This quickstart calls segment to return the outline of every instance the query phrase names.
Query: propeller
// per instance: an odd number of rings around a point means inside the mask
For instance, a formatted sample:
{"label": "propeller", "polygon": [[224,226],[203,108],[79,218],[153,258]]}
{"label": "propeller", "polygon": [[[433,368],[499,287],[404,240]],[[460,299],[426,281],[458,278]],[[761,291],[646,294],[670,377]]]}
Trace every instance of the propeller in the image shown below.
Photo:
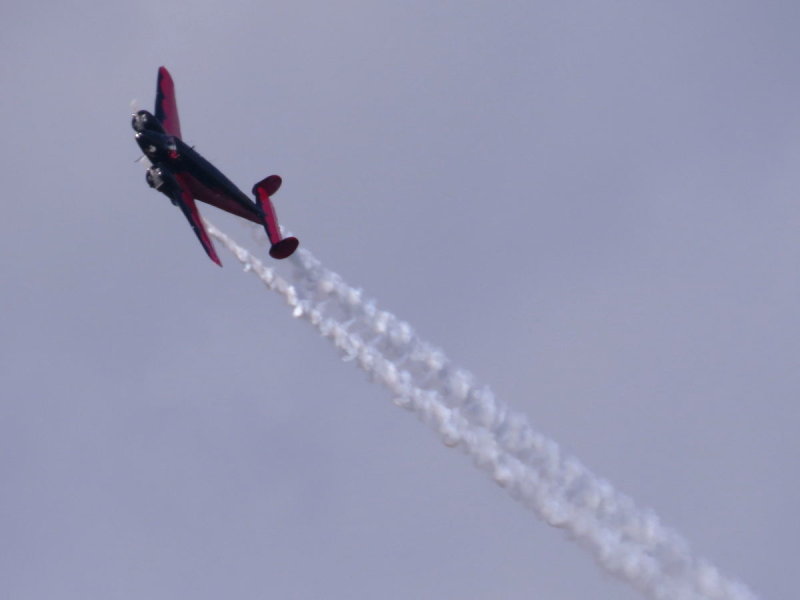
{"label": "propeller", "polygon": [[[142,164],[146,169],[153,165],[146,155],[142,154],[140,157],[134,160],[134,163]],[[130,103],[131,114],[134,115],[138,112],[140,108],[138,99],[133,98]]]}

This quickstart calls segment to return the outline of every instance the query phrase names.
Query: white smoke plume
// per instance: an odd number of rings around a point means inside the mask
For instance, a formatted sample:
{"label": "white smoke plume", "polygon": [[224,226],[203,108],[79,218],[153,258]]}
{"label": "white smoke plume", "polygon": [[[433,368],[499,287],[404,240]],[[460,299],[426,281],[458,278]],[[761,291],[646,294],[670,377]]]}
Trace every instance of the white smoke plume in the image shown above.
{"label": "white smoke plume", "polygon": [[526,418],[497,401],[489,388],[477,384],[471,374],[453,364],[442,352],[418,337],[411,327],[363,296],[362,291],[349,286],[335,273],[328,270],[306,250],[300,248],[290,260],[295,270],[289,280],[283,278],[208,222],[209,233],[227,247],[241,263],[271,290],[283,296],[295,317],[305,318],[344,355],[392,392],[397,404],[410,410],[439,434],[445,445],[461,447],[486,472],[513,497],[551,525],[564,529],[592,554],[599,565],[654,599],[665,600],[754,600],[755,596],[746,586],[721,574],[713,565],[695,556],[682,536],[662,525],[654,512],[638,508],[630,498],[616,491],[608,482],[593,474],[576,459],[562,454],[557,444],[532,428]]}

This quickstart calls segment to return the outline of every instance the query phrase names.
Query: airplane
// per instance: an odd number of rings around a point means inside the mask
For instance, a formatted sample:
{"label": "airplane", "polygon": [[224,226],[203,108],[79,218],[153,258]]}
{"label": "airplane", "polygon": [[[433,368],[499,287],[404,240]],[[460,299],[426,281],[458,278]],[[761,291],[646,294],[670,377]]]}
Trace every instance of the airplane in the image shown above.
{"label": "airplane", "polygon": [[213,165],[182,140],[173,79],[167,69],[162,66],[158,72],[155,115],[145,110],[140,110],[132,115],[132,126],[136,133],[135,140],[151,164],[146,173],[146,182],[153,188],[163,193],[183,212],[210,259],[218,265],[222,266],[194,200],[199,200],[263,226],[271,243],[269,254],[276,259],[288,258],[300,244],[296,237],[282,237],[271,199],[283,182],[279,175],[272,175],[255,184],[252,189],[255,201],[250,199]]}

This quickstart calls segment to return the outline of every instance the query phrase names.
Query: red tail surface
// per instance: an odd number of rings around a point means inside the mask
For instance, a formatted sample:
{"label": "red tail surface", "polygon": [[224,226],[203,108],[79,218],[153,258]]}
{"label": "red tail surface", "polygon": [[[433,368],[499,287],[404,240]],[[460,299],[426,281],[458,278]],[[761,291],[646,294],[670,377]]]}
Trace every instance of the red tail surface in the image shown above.
{"label": "red tail surface", "polygon": [[282,238],[276,215],[270,197],[280,189],[283,180],[277,175],[272,175],[254,185],[253,190],[263,215],[263,224],[271,244],[270,254],[273,258],[282,259],[291,255],[299,245],[299,241],[294,237]]}

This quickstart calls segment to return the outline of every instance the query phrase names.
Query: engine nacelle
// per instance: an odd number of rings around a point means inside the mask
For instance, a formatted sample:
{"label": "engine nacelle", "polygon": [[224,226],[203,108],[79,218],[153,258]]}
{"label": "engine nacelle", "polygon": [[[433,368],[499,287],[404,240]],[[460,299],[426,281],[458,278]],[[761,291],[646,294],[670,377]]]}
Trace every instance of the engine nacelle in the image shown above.
{"label": "engine nacelle", "polygon": [[163,174],[160,168],[156,167],[150,167],[146,173],[146,180],[149,186],[154,189],[159,190],[165,185]]}
{"label": "engine nacelle", "polygon": [[166,133],[161,123],[149,111],[141,110],[132,115],[132,120],[131,124],[133,129],[137,132],[149,131],[153,131],[164,134]]}
{"label": "engine nacelle", "polygon": [[164,194],[169,197],[174,205],[176,202],[176,198],[181,193],[179,184],[172,173],[163,167],[151,166],[146,173],[146,180],[149,186]]}

